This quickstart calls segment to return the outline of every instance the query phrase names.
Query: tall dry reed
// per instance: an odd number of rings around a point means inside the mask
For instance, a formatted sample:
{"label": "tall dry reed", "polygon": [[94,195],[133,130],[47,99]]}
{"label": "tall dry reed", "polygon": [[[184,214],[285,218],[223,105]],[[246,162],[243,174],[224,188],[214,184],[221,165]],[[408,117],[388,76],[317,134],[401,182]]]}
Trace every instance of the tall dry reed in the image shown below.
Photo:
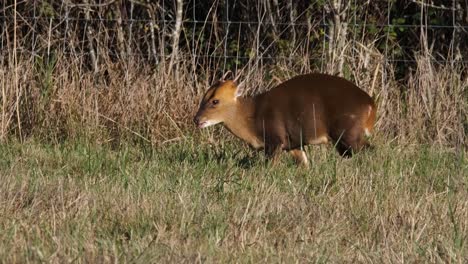
{"label": "tall dry reed", "polygon": [[[295,33],[294,41],[286,42],[282,33],[289,32],[294,23],[281,31],[278,25],[270,23],[270,28],[274,33],[271,42],[266,41],[268,32],[263,31],[260,22],[254,32],[238,30],[239,37],[250,39],[250,55],[244,60],[209,53],[210,42],[228,49],[230,44],[218,35],[217,24],[203,24],[203,28],[196,32],[189,27],[183,27],[181,45],[175,57],[165,46],[171,46],[171,34],[175,33],[170,26],[158,27],[156,18],[150,16],[142,28],[130,21],[125,27],[120,16],[106,24],[106,20],[93,20],[88,12],[100,12],[102,6],[70,5],[65,8],[65,15],[75,12],[81,20],[57,19],[32,20],[36,24],[31,24],[23,17],[27,15],[12,17],[12,5],[3,8],[5,28],[1,36],[3,48],[0,62],[1,94],[1,117],[0,138],[4,140],[12,136],[24,138],[33,136],[55,141],[85,136],[100,141],[140,140],[153,143],[169,142],[195,133],[191,120],[201,94],[210,84],[228,70],[238,73],[243,69],[241,79],[246,81],[247,93],[252,94],[264,91],[297,74],[311,72],[327,72],[341,75],[354,82],[376,99],[378,106],[377,137],[386,140],[397,140],[401,142],[425,143],[467,147],[468,83],[465,65],[459,62],[442,64],[434,60],[436,53],[427,48],[428,39],[421,38],[421,47],[415,47],[415,64],[405,70],[404,78],[397,77],[396,71],[403,67],[386,59],[386,54],[377,45],[380,36],[362,33],[360,38],[335,28],[333,36],[339,40],[330,39],[331,46],[321,42],[324,32],[311,24],[305,30],[309,39],[316,37],[318,41],[313,46]],[[334,17],[339,20],[342,28],[351,20],[351,16]],[[264,55],[273,50],[279,50],[279,56],[265,59]],[[141,43],[136,43],[139,33],[143,38]],[[211,20],[217,15],[213,13],[206,20]],[[113,14],[122,15],[116,8]],[[450,59],[453,52],[444,56]],[[145,10],[152,6],[144,6]]]}

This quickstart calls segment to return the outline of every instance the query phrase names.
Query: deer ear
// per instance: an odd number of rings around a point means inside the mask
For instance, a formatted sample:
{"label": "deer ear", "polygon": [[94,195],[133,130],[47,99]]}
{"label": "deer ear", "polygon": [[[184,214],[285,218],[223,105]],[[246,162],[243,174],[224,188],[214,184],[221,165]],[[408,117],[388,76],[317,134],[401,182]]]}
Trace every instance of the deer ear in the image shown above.
{"label": "deer ear", "polygon": [[228,70],[230,71],[228,71],[224,74],[220,80],[223,81],[224,81],[229,78],[230,79],[232,79],[232,75],[233,75],[232,71]]}
{"label": "deer ear", "polygon": [[236,90],[235,95],[236,98],[242,96],[243,93],[245,89],[245,80],[241,82],[239,81],[245,68],[244,68],[237,73],[235,78],[234,78],[233,82],[237,84],[236,86],[237,86]]}
{"label": "deer ear", "polygon": [[244,81],[240,83],[236,86],[235,98],[237,98],[242,96],[245,89],[245,81]]}

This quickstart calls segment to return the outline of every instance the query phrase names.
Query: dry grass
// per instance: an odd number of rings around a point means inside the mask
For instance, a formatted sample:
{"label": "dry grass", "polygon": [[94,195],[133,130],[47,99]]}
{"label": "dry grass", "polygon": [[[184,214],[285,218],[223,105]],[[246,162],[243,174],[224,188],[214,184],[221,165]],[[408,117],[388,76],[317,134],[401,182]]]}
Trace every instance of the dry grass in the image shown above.
{"label": "dry grass", "polygon": [[[199,98],[215,77],[207,72],[196,74],[190,71],[190,64],[180,66],[179,80],[161,70],[155,70],[143,65],[124,65],[117,63],[107,65],[102,72],[95,74],[80,68],[83,62],[58,55],[57,59],[49,63],[32,61],[21,58],[17,68],[19,79],[15,80],[12,66],[2,65],[1,73],[3,86],[1,134],[4,140],[11,135],[20,135],[20,128],[24,138],[33,135],[52,140],[56,142],[66,138],[71,139],[84,136],[102,141],[117,141],[130,138],[158,143],[177,138],[183,138],[185,133],[192,133],[191,118],[196,109]],[[467,143],[466,135],[468,110],[466,97],[468,86],[468,80],[461,69],[445,66],[436,66],[422,57],[415,72],[411,74],[406,82],[399,82],[392,78],[389,69],[383,75],[381,66],[377,63],[365,63],[366,57],[350,65],[356,76],[347,76],[376,98],[378,106],[378,119],[376,131],[380,134],[403,143],[434,143],[445,146],[466,147]],[[250,67],[244,74],[248,90],[256,92],[262,91],[297,73],[295,66],[289,70],[279,64],[272,68]],[[14,87],[17,80],[21,93],[16,94]],[[269,78],[262,78],[262,74],[273,76]],[[21,128],[17,123],[21,120]]]}
{"label": "dry grass", "polygon": [[[402,66],[388,60],[387,52],[378,46],[386,32],[372,33],[366,28],[343,35],[325,36],[322,28],[313,26],[294,29],[305,37],[291,40],[287,32],[294,28],[288,26],[272,39],[264,30],[274,30],[261,24],[248,26],[250,30],[233,29],[229,39],[232,43],[226,43],[218,36],[224,29],[215,23],[192,29],[184,26],[179,49],[166,49],[172,33],[170,26],[153,25],[155,16],[142,23],[124,25],[119,22],[104,19],[89,20],[89,11],[101,18],[106,18],[109,10],[95,6],[92,11],[72,4],[64,4],[58,1],[40,1],[37,6],[27,2],[5,6],[0,10],[5,17],[5,30],[0,34],[3,49],[0,60],[1,110],[0,141],[12,136],[23,140],[33,136],[56,142],[84,137],[101,141],[142,140],[156,144],[182,138],[188,133],[192,133],[191,119],[201,95],[211,83],[226,71],[243,69],[241,80],[245,80],[248,95],[264,91],[297,74],[321,71],[342,75],[368,92],[376,99],[378,107],[377,131],[382,136],[403,143],[427,143],[466,149],[468,122],[468,77],[454,39],[446,44],[453,48],[445,52],[428,47],[430,41],[421,31],[419,47],[414,48],[416,64],[404,70],[405,79],[399,80],[393,72],[402,70]],[[146,11],[137,15],[142,18],[153,13],[164,18],[165,10],[154,9],[157,4],[140,5],[131,1],[130,6]],[[220,52],[227,54],[248,55],[249,60],[237,61],[219,56]],[[109,3],[117,19],[123,15],[117,3]],[[440,59],[448,57],[446,65],[435,64],[434,58]],[[313,16],[306,19],[318,25],[324,22]],[[31,23],[26,17],[37,16],[32,11],[43,14]],[[390,46],[386,43],[385,49],[399,49],[397,43]],[[271,56],[276,60],[263,60],[261,56]],[[231,40],[237,31],[239,37]],[[246,43],[237,43],[246,37]],[[16,17],[17,12],[25,13]]]}
{"label": "dry grass", "polygon": [[[456,153],[435,147],[413,145],[404,147],[393,144],[380,143],[377,151],[364,153],[348,160],[342,159],[328,147],[312,147],[310,153],[314,166],[309,170],[297,169],[291,160],[285,159],[276,167],[263,165],[262,158],[239,148],[237,142],[228,141],[219,146],[199,145],[200,139],[190,139],[157,150],[148,145],[128,146],[113,150],[107,145],[83,143],[48,145],[31,141],[26,144],[10,143],[1,147],[0,172],[2,179],[0,186],[0,258],[7,263],[24,262],[135,262],[139,263],[160,262],[366,262],[393,263],[416,262],[443,262],[462,263],[468,260],[467,236],[468,232],[468,165],[466,152]],[[247,153],[250,159],[242,158]]]}

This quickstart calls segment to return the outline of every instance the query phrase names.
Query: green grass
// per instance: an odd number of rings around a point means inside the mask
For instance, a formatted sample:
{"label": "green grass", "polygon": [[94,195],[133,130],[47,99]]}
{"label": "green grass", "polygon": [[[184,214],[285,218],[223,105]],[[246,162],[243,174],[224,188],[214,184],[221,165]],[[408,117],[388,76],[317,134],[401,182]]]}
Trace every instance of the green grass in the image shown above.
{"label": "green grass", "polygon": [[361,153],[350,159],[340,159],[331,147],[309,147],[310,169],[296,168],[287,155],[276,165],[265,164],[262,155],[252,152],[236,141],[214,146],[192,139],[187,140],[157,147],[128,145],[117,147],[80,142],[51,145],[31,140],[22,144],[16,142],[0,145],[0,258],[4,263],[27,262],[112,262],[117,261],[142,263],[155,262],[320,262],[466,262],[468,258],[468,164],[466,151],[460,153],[436,147],[380,144],[375,151]]}

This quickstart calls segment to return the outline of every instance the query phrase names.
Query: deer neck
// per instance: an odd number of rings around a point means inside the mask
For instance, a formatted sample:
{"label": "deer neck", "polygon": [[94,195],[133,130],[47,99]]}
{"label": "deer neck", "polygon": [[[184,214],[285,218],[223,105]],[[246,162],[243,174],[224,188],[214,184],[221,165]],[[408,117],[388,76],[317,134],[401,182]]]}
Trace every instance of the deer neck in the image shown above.
{"label": "deer neck", "polygon": [[256,132],[255,113],[255,98],[238,98],[234,109],[234,113],[224,122],[225,127],[232,133],[237,137],[243,140],[256,149],[262,148],[264,147],[264,143],[261,137],[258,136]]}

